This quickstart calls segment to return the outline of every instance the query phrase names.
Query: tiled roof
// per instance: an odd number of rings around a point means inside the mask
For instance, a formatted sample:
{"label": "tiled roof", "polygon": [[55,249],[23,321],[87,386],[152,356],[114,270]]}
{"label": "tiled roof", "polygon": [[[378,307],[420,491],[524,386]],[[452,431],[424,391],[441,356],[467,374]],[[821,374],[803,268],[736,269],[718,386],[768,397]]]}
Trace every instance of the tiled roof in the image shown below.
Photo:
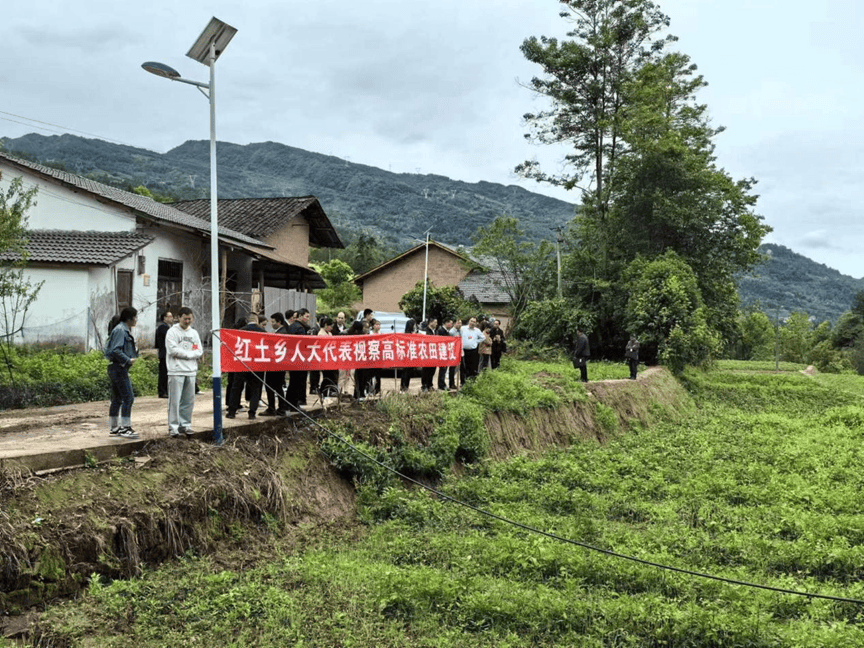
{"label": "tiled roof", "polygon": [[510,298],[503,287],[503,273],[496,271],[483,272],[478,270],[473,270],[457,285],[465,298],[469,299],[473,296],[482,304],[505,304],[510,302]]}
{"label": "tiled roof", "polygon": [[[398,255],[371,269],[354,279],[354,283],[361,286],[365,280],[372,275],[376,274],[391,265],[401,260],[414,253],[424,249],[427,243],[423,242]],[[458,259],[464,261],[469,261],[469,258],[455,249],[430,239],[429,244],[430,247],[436,247],[452,255]]]}
{"label": "tiled roof", "polygon": [[[0,158],[14,165],[27,168],[43,175],[49,176],[63,183],[86,191],[94,195],[128,207],[153,220],[190,228],[202,233],[210,233],[209,206],[206,219],[198,217],[167,204],[160,203],[149,198],[113,187],[67,172],[16,158],[0,152]],[[266,247],[272,247],[243,233],[220,225],[219,230],[220,238]]]}
{"label": "tiled roof", "polygon": [[[154,240],[153,236],[130,232],[112,232],[49,230],[30,230],[28,234],[29,241],[26,247],[29,252],[29,262],[56,263],[69,263],[108,266],[142,248]],[[7,253],[1,253],[0,259],[10,259],[15,257]]]}
{"label": "tiled roof", "polygon": [[[343,244],[316,197],[312,196],[288,197],[233,199],[222,199],[218,200],[219,221],[234,230],[255,238],[264,239],[279,230],[296,216],[302,215],[310,225],[310,244],[317,247],[344,248]],[[176,208],[203,219],[209,219],[210,207],[210,200],[194,200],[172,203]]]}

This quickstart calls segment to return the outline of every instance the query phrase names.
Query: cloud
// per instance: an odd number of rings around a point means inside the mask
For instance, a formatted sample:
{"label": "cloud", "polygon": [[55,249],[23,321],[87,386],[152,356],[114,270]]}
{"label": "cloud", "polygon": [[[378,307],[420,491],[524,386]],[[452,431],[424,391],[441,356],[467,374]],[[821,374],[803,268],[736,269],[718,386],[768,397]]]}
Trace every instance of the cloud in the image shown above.
{"label": "cloud", "polygon": [[818,249],[839,250],[843,248],[837,244],[837,237],[836,232],[831,232],[827,230],[821,229],[807,232],[798,238],[798,244],[801,248],[810,249]]}

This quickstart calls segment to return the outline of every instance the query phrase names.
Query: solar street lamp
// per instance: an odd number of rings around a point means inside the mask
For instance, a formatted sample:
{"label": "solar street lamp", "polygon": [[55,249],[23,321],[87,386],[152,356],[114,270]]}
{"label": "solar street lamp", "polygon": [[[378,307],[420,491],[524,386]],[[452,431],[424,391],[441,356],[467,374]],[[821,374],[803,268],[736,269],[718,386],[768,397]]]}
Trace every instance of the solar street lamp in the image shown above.
{"label": "solar street lamp", "polygon": [[215,120],[215,62],[236,33],[237,29],[213,17],[189,50],[187,56],[209,67],[210,71],[209,84],[182,78],[179,72],[167,65],[157,62],[146,62],[141,65],[148,72],[167,79],[196,86],[209,100],[210,112],[210,169],[211,191],[211,257],[210,261],[211,279],[211,311],[212,367],[214,422],[214,440],[217,445],[223,444],[222,425],[222,399],[220,341],[216,333],[220,327],[221,323],[219,304],[218,207]]}

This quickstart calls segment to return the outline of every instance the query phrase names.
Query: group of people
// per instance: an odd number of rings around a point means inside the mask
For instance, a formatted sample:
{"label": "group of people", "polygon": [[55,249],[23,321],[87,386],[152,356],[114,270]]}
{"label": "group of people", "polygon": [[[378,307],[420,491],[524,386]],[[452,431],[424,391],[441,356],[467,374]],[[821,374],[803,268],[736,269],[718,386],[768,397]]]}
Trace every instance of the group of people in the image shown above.
{"label": "group of people", "polygon": [[[169,435],[174,438],[192,435],[191,421],[193,409],[199,360],[204,353],[199,335],[192,325],[195,316],[190,308],[182,307],[177,311],[176,318],[169,310],[162,314],[156,341],[159,357],[158,394],[168,399],[168,419]],[[104,356],[109,360],[108,373],[111,386],[111,398],[109,406],[109,435],[126,439],[137,439],[138,435],[131,426],[131,411],[134,400],[134,394],[128,372],[139,357],[132,330],[137,324],[137,309],[127,306],[109,324],[109,336]]]}
{"label": "group of people", "polygon": [[[579,369],[581,382],[588,382],[588,377],[587,364],[590,357],[590,346],[587,336],[581,327],[577,327],[576,342],[573,360],[574,368]],[[631,380],[636,380],[639,361],[640,344],[635,334],[631,334],[629,339],[625,348],[625,358],[629,366]]]}
{"label": "group of people", "polygon": [[[337,395],[350,392],[357,401],[380,392],[384,369],[356,368],[353,373],[347,370],[242,372],[229,372],[226,392],[227,418],[236,418],[244,393],[248,404],[248,418],[255,419],[265,389],[266,407],[261,416],[285,415],[306,405],[307,394]],[[158,396],[168,399],[168,434],[174,438],[192,435],[191,420],[194,404],[198,366],[203,350],[199,335],[193,327],[194,315],[189,307],[181,307],[176,314],[168,310],[161,314],[155,344],[159,356]],[[460,386],[478,375],[479,371],[497,369],[507,345],[500,320],[470,317],[465,325],[461,319],[445,317],[441,323],[433,317],[418,326],[412,318],[408,320],[404,333],[461,337],[462,354],[458,368]],[[109,412],[109,434],[117,438],[137,439],[139,435],[131,428],[131,412],[134,395],[128,372],[139,356],[132,332],[137,323],[137,309],[127,306],[109,324],[109,336],[105,352],[111,389]],[[370,308],[349,326],[342,311],[335,320],[324,316],[315,324],[307,308],[297,311],[275,312],[268,318],[254,312],[234,325],[238,329],[265,333],[268,322],[276,334],[329,336],[380,334],[381,325]],[[457,366],[433,367],[421,367],[421,392],[433,391],[436,386],[435,374],[437,369],[437,390],[456,390]],[[587,382],[590,347],[587,336],[580,326],[577,331],[573,363],[583,382]],[[631,335],[625,349],[631,380],[636,380],[640,345],[635,335]],[[409,391],[412,368],[402,368],[400,385],[402,393]],[[348,388],[353,376],[353,394]]]}
{"label": "group of people", "polygon": [[[498,368],[502,354],[506,351],[506,343],[500,320],[490,320],[481,315],[480,321],[474,317],[469,318],[466,326],[461,319],[445,317],[439,326],[438,318],[433,317],[418,327],[413,320],[408,320],[404,333],[460,337],[462,341],[462,353],[459,366],[460,385],[477,376],[480,371]],[[456,390],[456,366],[438,367],[437,389],[442,390]],[[424,367],[421,371],[421,392],[435,390],[435,377],[436,367]],[[401,380],[401,392],[407,392],[410,386],[411,372],[403,369]]]}
{"label": "group of people", "polygon": [[[266,391],[266,407],[260,416],[282,416],[307,406],[307,394],[331,396],[349,394],[359,401],[381,392],[381,383],[390,369],[358,368],[353,370],[243,372],[228,374],[226,418],[235,418],[242,405],[244,394],[248,404],[247,418],[256,419],[262,399],[262,385]],[[497,368],[506,347],[505,336],[499,320],[478,319],[471,317],[465,326],[461,320],[446,317],[440,326],[435,317],[417,326],[413,319],[406,324],[405,333],[432,335],[461,336],[463,352],[459,367],[460,384],[477,375],[480,370]],[[268,318],[262,314],[250,313],[246,319],[235,324],[236,329],[265,332],[268,321],[277,334],[331,336],[346,335],[376,335],[381,333],[381,323],[375,318],[373,309],[365,309],[360,317],[348,325],[344,312],[339,312],[335,320],[325,316],[314,322],[306,308],[297,311],[275,312]],[[421,369],[421,391],[435,390],[435,373],[438,368],[437,389],[442,390],[456,390],[456,366],[446,367],[425,367]],[[402,368],[401,373],[401,390],[406,393],[410,386],[412,368]]]}

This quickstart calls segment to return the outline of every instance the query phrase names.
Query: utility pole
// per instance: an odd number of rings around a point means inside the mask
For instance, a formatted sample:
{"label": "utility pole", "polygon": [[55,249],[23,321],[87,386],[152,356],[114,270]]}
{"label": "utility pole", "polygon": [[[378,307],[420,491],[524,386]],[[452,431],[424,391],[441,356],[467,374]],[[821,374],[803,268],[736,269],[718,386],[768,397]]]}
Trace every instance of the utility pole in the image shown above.
{"label": "utility pole", "polygon": [[557,233],[556,240],[557,271],[557,295],[560,300],[563,296],[562,283],[561,246],[564,241],[563,230],[563,226],[560,226],[552,229]]}

